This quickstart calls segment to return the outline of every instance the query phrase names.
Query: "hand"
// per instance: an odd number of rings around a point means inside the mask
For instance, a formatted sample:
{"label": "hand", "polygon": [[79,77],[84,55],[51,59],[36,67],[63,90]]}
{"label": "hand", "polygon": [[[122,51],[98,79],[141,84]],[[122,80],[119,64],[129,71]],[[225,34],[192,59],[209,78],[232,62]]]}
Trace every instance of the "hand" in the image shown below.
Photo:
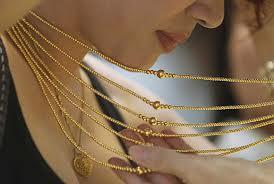
{"label": "hand", "polygon": [[[160,173],[156,172],[151,173],[140,176],[138,175],[120,171],[114,170],[113,170],[121,180],[128,184],[178,184],[182,183],[176,176],[169,174]],[[150,143],[152,143],[157,146],[160,147],[168,149],[192,149],[180,138],[164,138],[148,137],[142,136],[132,131],[127,129],[128,130],[124,130],[120,133],[125,136],[139,141],[144,141]],[[109,163],[121,166],[130,166],[127,162],[121,159],[117,158],[110,158]],[[137,128],[143,130],[148,129],[152,129],[149,125],[143,124]],[[134,145],[132,142],[124,141],[125,146],[130,149]],[[169,134],[174,134],[174,132],[170,130],[163,130],[162,133]]]}
{"label": "hand", "polygon": [[270,184],[274,183],[274,169],[273,164],[263,165],[258,165],[254,162],[237,159],[233,159],[221,157],[213,156],[205,156],[186,154],[181,154],[176,152],[172,150],[161,148],[138,146],[134,146],[130,148],[130,154],[138,164],[151,169],[159,173],[168,173],[176,176],[182,180],[186,184],[230,184],[234,183],[241,184]]}

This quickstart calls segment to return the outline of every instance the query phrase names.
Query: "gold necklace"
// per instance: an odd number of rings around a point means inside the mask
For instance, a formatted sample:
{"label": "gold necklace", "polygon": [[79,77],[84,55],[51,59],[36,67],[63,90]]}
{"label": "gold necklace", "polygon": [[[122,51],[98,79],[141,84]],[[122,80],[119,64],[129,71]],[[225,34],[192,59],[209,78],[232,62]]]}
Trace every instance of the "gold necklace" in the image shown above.
{"label": "gold necklace", "polygon": [[[93,157],[91,156],[75,143],[71,137],[67,134],[60,124],[60,121],[55,117],[62,130],[64,134],[67,138],[73,145],[78,150],[89,158],[96,163],[100,164],[104,166],[116,169],[140,174],[150,172],[150,170],[141,167],[135,168],[128,168],[120,167],[98,161]],[[274,135],[264,139],[250,144],[238,147],[224,149],[202,150],[176,150],[179,152],[199,152],[201,153],[224,152],[220,155],[227,155],[241,151],[255,146],[259,144],[264,144],[262,143],[268,142],[274,139]],[[13,34],[10,30],[8,33],[11,38],[25,57],[26,61],[31,62],[31,53],[26,54],[22,49],[24,46],[24,44],[20,45],[18,42],[18,39],[20,43],[20,34],[23,40],[25,40],[19,28],[20,26],[26,36],[27,36],[32,40],[34,44],[38,43],[26,30],[20,22],[12,28]],[[165,137],[163,136],[171,137],[171,135],[166,135],[148,131],[142,131],[129,126],[125,126],[125,127],[134,129],[136,132],[144,134],[148,136],[154,136]],[[47,83],[44,81],[48,80],[51,84],[52,81],[46,77],[46,80],[41,77],[41,74],[38,75],[37,69],[33,69],[37,77],[39,83]],[[258,163],[263,163],[261,162],[267,161],[273,158],[273,155],[265,158],[258,160]],[[54,57],[49,54],[43,47],[39,48],[46,53],[53,61],[57,61]],[[112,149],[111,149],[106,145],[101,145],[101,146],[119,155],[119,153]],[[214,133],[215,134],[207,134],[210,135],[222,135],[229,132],[219,132],[218,134]],[[69,74],[69,71],[64,67],[62,68],[61,65],[56,63],[59,66]],[[85,133],[88,133],[81,126],[77,126]],[[112,119],[112,122],[119,124],[120,122]],[[112,132],[111,130],[105,129],[117,135],[120,135],[116,132]],[[87,87],[83,81],[82,84],[89,89],[92,90],[92,88]],[[106,100],[110,100],[110,102],[115,103],[115,101],[111,101],[111,99],[103,98]],[[101,113],[102,116],[108,119],[109,117]],[[136,141],[135,144],[144,144],[144,143]],[[261,126],[250,128],[253,129],[263,127]],[[60,81],[56,80],[63,88],[64,86],[59,83]],[[187,138],[190,134],[184,134]],[[201,134],[198,136],[206,136],[205,134]],[[81,81],[74,77],[79,83]],[[25,50],[29,50],[26,47],[27,43],[25,46]],[[34,68],[32,63],[30,68]],[[49,95],[44,94],[46,98]],[[247,129],[241,129],[240,132]],[[130,157],[123,155],[124,156],[130,159]],[[21,22],[25,22],[24,18]],[[123,110],[127,110],[126,106]],[[72,121],[76,124],[78,122]],[[267,124],[271,124],[269,121],[269,123],[265,122]],[[120,137],[125,139],[127,137]],[[88,104],[84,103],[86,105],[89,107]],[[83,109],[79,109],[82,111],[83,113]],[[151,144],[146,146],[152,146]],[[34,56],[36,54],[32,53]],[[85,112],[84,114],[88,116]],[[40,87],[43,89],[43,86]],[[17,41],[15,37],[17,37]],[[69,118],[69,114],[67,114]],[[120,124],[121,126],[124,124]],[[97,142],[99,145],[101,144]],[[65,55],[69,56],[68,54]],[[55,79],[57,78],[52,77]],[[189,136],[192,137],[193,135]],[[44,85],[47,86],[47,84]],[[97,94],[100,95],[100,93]],[[37,65],[36,66],[38,69]],[[87,70],[90,71],[92,70]],[[69,93],[72,94],[74,93]],[[118,105],[120,104],[115,104]],[[139,115],[141,114],[136,114]],[[183,135],[178,135],[181,136]],[[135,140],[130,140],[133,141]]]}
{"label": "gold necklace", "polygon": [[182,152],[186,153],[189,152],[187,153],[191,152],[206,153],[217,152],[221,152],[230,151],[231,153],[235,152],[234,153],[241,150],[249,148],[255,145],[261,144],[268,141],[272,140],[273,137],[270,137],[270,138],[259,141],[254,144],[254,143],[247,145],[236,148],[223,149],[207,150],[177,150],[178,152]]}
{"label": "gold necklace", "polygon": [[[210,152],[212,151],[212,152],[216,152],[216,150],[210,150]],[[219,134],[209,134],[209,135],[219,135]],[[221,151],[221,150],[224,151],[224,149],[219,149]],[[239,130],[245,130],[245,128]],[[229,151],[229,150],[226,150],[226,151]],[[251,145],[247,146],[248,147]],[[231,131],[229,131],[230,133]],[[233,133],[234,131],[232,131]],[[245,148],[246,146],[244,146]],[[192,152],[191,150],[190,152]],[[269,122],[267,124],[268,124]],[[235,150],[235,149],[233,148]],[[230,149],[230,150],[232,150]],[[221,133],[222,134],[222,133]],[[188,151],[189,151],[189,150]],[[204,151],[204,150],[203,150]],[[234,151],[235,152],[235,151]]]}
{"label": "gold necklace", "polygon": [[136,68],[129,67],[118,62],[107,56],[102,53],[94,46],[91,47],[72,36],[66,33],[52,24],[47,21],[32,11],[29,11],[30,15],[31,15],[39,20],[54,30],[58,32],[64,36],[72,40],[76,43],[89,50],[95,53],[111,63],[125,70],[132,72],[138,72],[146,74],[155,75],[160,78],[177,78],[186,79],[199,80],[212,81],[221,82],[242,83],[255,83],[259,84],[261,83],[265,84],[270,83],[274,83],[274,80],[266,79],[237,79],[221,77],[208,77],[196,76],[181,74],[176,74],[168,73],[163,70],[157,70],[159,71],[152,70],[134,69]]}
{"label": "gold necklace", "polygon": [[[92,164],[90,159],[83,154],[79,152],[78,153],[75,147],[73,149],[73,155],[74,155],[72,163],[74,169],[80,176],[87,177],[91,174],[93,168],[93,164]],[[62,114],[64,118],[64,122],[65,122],[72,137],[74,137],[74,140],[76,140],[77,135],[73,136],[73,132],[68,121],[66,114],[63,113],[63,111],[61,111],[61,115]],[[58,101],[62,108],[64,108],[61,98],[57,91],[55,91],[56,97]],[[82,133],[82,130],[80,128],[79,133],[78,140],[78,144],[81,148]],[[82,112],[80,112],[80,116],[79,121],[81,126],[83,126],[84,117]],[[84,89],[85,89],[82,85],[82,93],[83,101],[85,98]],[[84,104],[82,103],[81,107],[84,108]]]}
{"label": "gold necklace", "polygon": [[[125,126],[128,128],[132,129],[133,131],[141,133],[146,135],[160,137],[194,137],[203,136],[205,137],[210,136],[223,135],[231,133],[236,133],[236,132],[252,130],[254,129],[264,127],[273,124],[273,122],[271,121],[266,121],[268,122],[263,122],[259,124],[250,126],[237,129],[228,130],[224,131],[214,132],[207,133],[191,134],[185,134],[169,135],[156,133],[150,132],[138,132],[141,130],[134,129],[136,128]],[[34,40],[36,44],[38,44],[38,47],[45,51],[45,49],[39,44],[38,43],[37,40]],[[53,56],[48,53],[45,54],[49,54],[50,58],[51,58],[56,62],[58,62],[58,65],[60,65],[60,63],[53,58]],[[31,37],[32,39],[34,38],[32,37]],[[114,123],[116,123],[115,121]],[[121,125],[120,123],[119,125]]]}
{"label": "gold necklace", "polygon": [[[112,100],[104,96],[93,89],[89,89],[91,90],[106,100],[112,103],[116,106],[139,118],[151,124],[151,125],[178,126],[192,127],[199,128],[204,127],[225,126],[229,126],[242,125],[267,120],[274,118],[274,114],[272,114],[265,116],[260,117],[251,119],[238,121],[222,122],[213,122],[205,123],[197,122],[193,123],[173,122],[162,121],[158,120],[154,117],[149,117],[145,116],[142,114],[137,113],[121,105],[116,103]],[[88,71],[95,75],[99,78],[111,83],[119,88],[123,88],[122,87],[115,83],[114,83],[101,75],[82,64],[78,61],[69,55],[65,53],[65,52],[50,41],[46,39],[43,35],[36,30],[34,31],[49,44],[58,50],[70,59],[84,68]],[[35,39],[31,38],[44,52],[46,52],[45,50]],[[51,58],[53,58],[49,53],[45,53]],[[29,23],[24,19],[22,20],[28,24]],[[29,36],[28,32],[26,32]],[[25,31],[24,27],[23,28]]]}
{"label": "gold necklace", "polygon": [[[17,31],[18,27],[17,26],[13,27],[12,26],[12,31],[8,30],[7,32],[10,37],[23,55],[30,66],[34,73],[37,78],[38,82],[41,87],[43,93],[47,100],[50,107],[59,126],[61,130],[73,146],[81,153],[85,155],[91,160],[96,163],[113,169],[130,172],[133,173],[142,174],[147,173],[152,171],[150,170],[145,168],[137,167],[138,168],[124,167],[118,166],[111,164],[105,163],[101,161],[96,159],[85,151],[82,147],[78,146],[76,142],[69,135],[66,131],[58,116],[58,115],[52,103],[46,90],[48,90],[51,96],[60,109],[65,113],[68,118],[76,124],[76,123],[72,118],[61,106],[58,102],[57,98],[56,97],[37,69],[36,68],[34,63],[31,63],[34,61],[28,50],[24,44]],[[85,134],[87,131],[77,124]],[[104,148],[108,149],[107,147]],[[91,136],[90,133],[89,136]]]}
{"label": "gold necklace", "polygon": [[[160,125],[161,126],[166,126],[191,127],[200,128],[205,127],[228,126],[232,126],[248,124],[266,120],[273,119],[274,113],[269,115],[251,119],[238,121],[222,122],[211,122],[205,123],[197,122],[191,123],[175,122],[171,122],[158,120],[154,117],[148,117],[141,114],[135,113],[124,107],[122,109],[149,123],[154,126]],[[28,26],[39,36],[47,43],[58,50],[65,55],[74,62],[80,65],[88,71],[100,78],[104,80],[108,83],[136,97],[137,98],[141,99],[146,103],[152,106],[156,109],[164,109],[167,107],[172,107],[169,105],[162,105],[159,101],[153,102],[141,96],[130,90],[123,87],[118,84],[113,82],[114,81],[109,80],[96,72],[91,70],[91,69],[86,67],[69,55],[65,53],[57,46],[43,36],[43,35],[24,19],[21,20]],[[173,106],[178,110],[229,110],[258,108],[260,107],[273,106],[274,101],[265,102],[256,104],[243,105],[229,106],[225,106],[203,107],[195,107],[177,106]],[[91,52],[94,47],[90,47],[81,42],[77,40],[73,37],[65,33],[59,29],[50,24],[40,17],[38,15],[34,14],[39,20],[49,26],[56,31],[61,34],[72,40],[81,46],[89,48]],[[103,57],[101,53],[99,53],[100,56],[104,58],[109,58],[106,56]],[[99,51],[96,50],[95,53],[97,54]],[[264,82],[269,80],[263,80]],[[234,80],[237,81],[238,79]],[[110,102],[113,103],[113,101]],[[105,99],[108,100],[110,99]]]}
{"label": "gold necklace", "polygon": [[[194,152],[203,153],[218,152],[223,152],[235,150],[234,152],[236,152],[238,150],[242,150],[242,148],[247,148],[253,145],[251,144],[252,145],[243,146],[245,147],[231,148],[225,149],[209,150],[176,150],[179,152],[187,153]],[[185,136],[187,136],[190,134],[185,134]],[[48,72],[50,73],[49,70]]]}

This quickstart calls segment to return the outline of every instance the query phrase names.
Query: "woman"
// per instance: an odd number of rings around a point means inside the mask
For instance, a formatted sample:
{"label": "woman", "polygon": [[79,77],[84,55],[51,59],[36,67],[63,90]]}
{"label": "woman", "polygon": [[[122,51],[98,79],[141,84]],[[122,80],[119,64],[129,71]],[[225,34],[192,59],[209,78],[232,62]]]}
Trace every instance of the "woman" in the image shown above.
{"label": "woman", "polygon": [[[100,50],[125,65],[137,68],[147,69],[152,65],[160,54],[171,51],[178,43],[186,40],[190,35],[196,24],[211,28],[218,26],[223,20],[223,1],[218,0],[206,1],[193,0],[179,1],[160,1],[154,2],[142,1],[104,1],[96,0],[84,1],[69,0],[63,1],[43,0],[34,10],[37,14],[78,38],[94,44]],[[122,182],[107,169],[94,166],[90,176],[83,178],[73,168],[71,162],[75,155],[73,146],[67,140],[60,129],[56,128],[56,121],[39,85],[34,72],[28,65],[20,50],[10,35],[4,33],[3,40],[7,52],[12,79],[10,99],[6,132],[3,147],[3,163],[3,178],[6,183],[118,183]],[[95,109],[109,113],[115,111],[113,117],[123,119],[127,122],[132,122],[135,127],[142,123],[139,119],[134,118],[123,112],[121,117],[112,106],[110,111],[93,93],[89,93],[83,86],[71,79],[43,54],[38,53],[47,66],[61,81],[78,95],[86,99]],[[150,167],[161,172],[166,172],[170,174],[151,173],[143,177],[119,171],[115,171],[118,176],[127,183],[180,183],[185,179],[192,183],[197,181],[186,175],[181,177],[180,173],[184,170],[177,166],[175,172],[152,166]],[[101,127],[94,124],[88,124],[82,113],[62,98],[60,98],[68,112],[82,121],[83,126],[97,138],[118,149],[127,151],[127,149],[133,145],[126,141],[118,141],[114,135],[110,135]],[[49,40],[54,40],[56,44],[78,60],[82,60],[88,50],[78,46],[73,42],[49,30],[49,28],[34,17],[30,15],[26,17],[27,21],[44,33]],[[42,44],[48,51],[78,77],[91,84],[99,90],[101,87],[97,80],[88,75],[73,64],[67,62],[67,58],[48,45]],[[85,147],[89,153],[96,155],[99,160],[105,160],[113,155],[89,141],[88,137],[80,134],[78,127],[68,125],[67,129],[71,130],[71,137],[81,137],[81,146]],[[167,139],[149,138],[145,141],[167,148],[183,148],[188,147],[181,139]],[[130,97],[121,96],[116,89],[106,86],[106,91],[119,101],[134,105],[135,109],[142,109],[152,114],[156,113],[145,107]],[[143,89],[133,85],[129,85],[127,80],[121,78],[110,70],[99,66],[92,66],[97,70],[105,72],[110,78],[127,87],[131,88],[147,96],[153,96]],[[26,1],[18,12],[10,16],[11,20],[4,19],[2,29],[13,23],[11,19],[16,20],[22,12],[37,2]],[[141,141],[147,137],[141,137],[129,130],[122,130],[122,135]],[[197,148],[203,145],[204,150],[212,145],[201,139],[195,143],[187,142],[191,147]],[[108,162],[117,165],[128,166],[127,162],[117,158],[112,158]],[[11,2],[3,1],[3,9],[12,12],[9,8],[16,6]],[[174,114],[164,115],[159,116],[176,121],[181,121]],[[92,116],[107,124],[105,119],[90,111]],[[134,147],[129,151],[135,158],[139,148]],[[148,129],[147,125],[140,125],[140,129]],[[35,36],[38,41],[42,41],[41,37]],[[163,132],[173,133],[170,129]],[[13,139],[17,135],[21,138]],[[28,151],[21,152],[22,148]],[[62,112],[57,113],[62,117]],[[19,123],[16,127],[14,122]],[[118,130],[115,126],[111,128]]]}

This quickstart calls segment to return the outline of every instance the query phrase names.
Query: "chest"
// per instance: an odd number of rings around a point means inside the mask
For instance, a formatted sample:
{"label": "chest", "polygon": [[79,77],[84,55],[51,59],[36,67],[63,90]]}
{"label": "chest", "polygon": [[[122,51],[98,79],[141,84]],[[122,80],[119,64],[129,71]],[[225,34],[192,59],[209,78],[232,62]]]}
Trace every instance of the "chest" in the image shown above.
{"label": "chest", "polygon": [[[78,176],[73,169],[72,162],[74,156],[73,147],[64,134],[56,120],[52,111],[36,79],[31,70],[22,57],[8,44],[8,53],[10,69],[21,109],[26,125],[35,144],[43,158],[56,174],[66,183],[71,183],[75,184],[82,183],[121,183],[111,170],[95,164],[90,177],[84,179]],[[122,150],[119,142],[115,136],[107,131],[101,126],[97,124],[86,116],[83,120],[83,125],[92,135],[106,144],[112,145],[114,148]],[[115,156],[111,152],[106,150],[99,146],[93,141],[90,140],[88,136],[84,135],[82,137],[82,145],[85,150],[97,159],[103,162],[107,162],[110,157]],[[85,100],[100,112],[100,108],[93,93],[87,90]],[[85,109],[91,116],[106,125],[109,125],[102,117],[90,110]],[[71,107],[70,112],[76,114],[80,112],[73,112]],[[57,105],[52,107],[57,108]],[[60,114],[57,110],[57,114],[60,115]]]}

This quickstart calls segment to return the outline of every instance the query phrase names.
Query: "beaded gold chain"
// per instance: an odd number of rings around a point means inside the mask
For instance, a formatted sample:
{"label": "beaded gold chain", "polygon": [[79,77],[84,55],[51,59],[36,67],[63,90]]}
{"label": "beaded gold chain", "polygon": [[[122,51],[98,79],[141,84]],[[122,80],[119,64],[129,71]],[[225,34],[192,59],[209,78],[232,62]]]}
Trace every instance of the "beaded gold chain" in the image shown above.
{"label": "beaded gold chain", "polygon": [[[105,125],[92,116],[71,99],[74,99],[80,102],[89,109],[113,123],[117,124],[124,127],[146,136],[163,137],[198,137],[219,136],[239,132],[252,130],[268,126],[274,124],[273,120],[274,114],[259,117],[245,120],[222,122],[209,122],[198,124],[199,122],[186,123],[182,122],[172,122],[159,120],[154,117],[148,117],[143,114],[135,112],[127,107],[122,105],[101,93],[85,82],[73,74],[42,46],[32,34],[33,33],[40,37],[47,44],[54,48],[79,66],[122,91],[128,93],[141,100],[152,107],[157,110],[166,109],[202,111],[223,110],[251,109],[265,107],[274,105],[274,101],[265,102],[254,104],[227,106],[199,107],[181,106],[163,104],[159,101],[152,101],[118,84],[103,76],[74,58],[48,39],[41,33],[29,22],[24,18],[7,32],[11,39],[20,51],[29,65],[35,75],[45,97],[50,107],[59,126],[66,137],[77,150],[95,163],[114,169],[140,174],[151,172],[149,169],[140,167],[134,168],[117,166],[99,161],[88,153],[74,141],[66,131],[63,124],[60,119],[53,104],[54,103],[61,112],[67,117],[70,122],[74,124],[94,142],[107,150],[123,157],[127,159],[132,160],[130,156],[103,143],[95,137],[73,118],[60,103],[50,88],[52,87],[71,104],[82,113],[89,118],[89,120],[96,123],[112,133],[125,140],[130,141],[136,144],[148,146],[154,145],[138,141],[124,136]],[[239,128],[222,131],[190,134],[177,134],[171,135],[154,132],[151,130],[141,130],[131,126],[130,124],[125,124],[106,115],[95,109],[87,102],[79,97],[64,84],[57,77],[47,66],[35,51],[32,45],[35,46],[69,76],[81,84],[86,88],[108,101],[117,107],[129,113],[154,126],[167,126],[190,127],[202,128],[207,127],[244,125],[253,123],[257,124]],[[274,83],[274,80],[266,79],[238,79],[218,77],[205,77],[186,75],[174,74],[168,73],[163,70],[156,71],[152,70],[144,70],[131,68],[121,64],[100,52],[96,47],[92,46],[91,47],[63,31],[39,16],[35,12],[30,12],[31,15],[39,20],[50,28],[81,46],[87,49],[113,64],[128,71],[154,75],[160,78],[175,78],[236,83],[253,84],[269,84]],[[181,153],[199,153],[203,154],[214,153],[219,153],[220,156],[224,156],[239,152],[264,143],[274,140],[274,135],[261,140],[242,146],[230,148],[205,150],[174,150]],[[257,164],[273,159],[274,155],[257,160]],[[69,93],[73,98],[68,97]]]}

